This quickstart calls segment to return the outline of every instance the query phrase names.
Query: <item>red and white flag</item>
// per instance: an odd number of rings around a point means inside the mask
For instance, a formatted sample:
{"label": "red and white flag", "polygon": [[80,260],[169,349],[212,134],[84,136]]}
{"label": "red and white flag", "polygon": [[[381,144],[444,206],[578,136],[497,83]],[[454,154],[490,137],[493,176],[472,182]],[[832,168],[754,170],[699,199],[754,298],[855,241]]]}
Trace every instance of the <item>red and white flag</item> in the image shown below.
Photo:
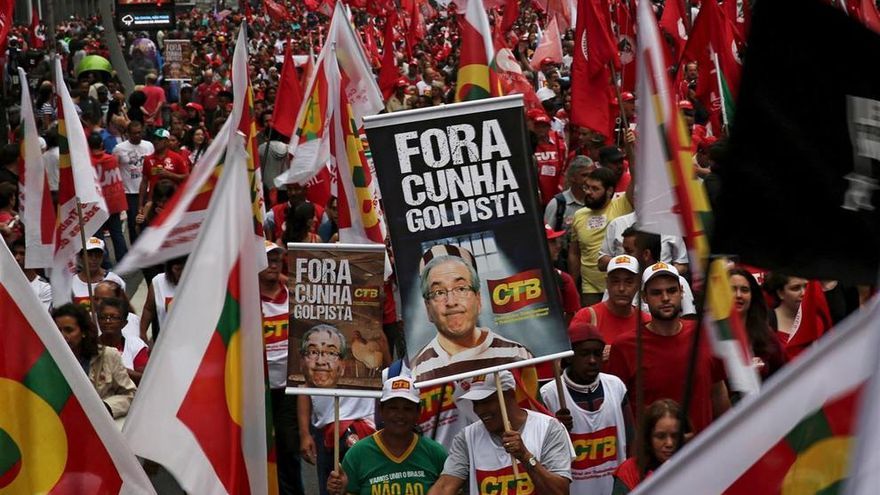
{"label": "red and white flag", "polygon": [[3,328],[0,335],[0,430],[3,438],[0,450],[0,488],[4,494],[31,494],[38,493],[95,495],[102,494],[155,494],[155,490],[132,452],[125,443],[107,410],[56,325],[38,299],[5,243],[0,243],[0,312]]}
{"label": "red and white flag", "polygon": [[[23,138],[21,148],[24,166],[24,189],[24,198],[22,218],[25,228],[25,239],[26,245],[25,264],[26,268],[47,268],[52,266],[54,250],[54,241],[56,214],[48,184],[48,179],[41,153],[34,113],[28,85],[24,83],[21,87],[21,117],[23,129]],[[25,71],[19,66],[18,71],[21,82],[28,80]]]}
{"label": "red and white flag", "polygon": [[185,310],[170,312],[161,342],[154,350],[123,429],[123,434],[137,455],[162,464],[176,479],[187,493],[254,495],[268,493],[267,440],[263,358],[264,354],[256,260],[257,254],[253,236],[250,186],[248,180],[246,143],[241,133],[235,132],[229,138],[225,165],[207,215],[178,287],[174,305]]}
{"label": "red and white flag", "polygon": [[82,230],[86,239],[96,233],[109,216],[108,210],[95,169],[92,165],[86,137],[74,104],[67,89],[60,61],[57,57],[55,63],[56,85],[58,97],[59,173],[58,210],[54,239],[55,248],[53,257],[51,281],[53,290],[53,305],[57,307],[70,301],[72,296],[72,278],[76,272],[76,257],[82,248],[79,210],[81,210]]}
{"label": "red and white flag", "polygon": [[660,29],[672,38],[675,49],[675,53],[668,53],[667,61],[671,63],[681,57],[688,39],[688,26],[684,6],[682,0],[669,0],[663,4],[663,12],[659,24]]}
{"label": "red and white flag", "polygon": [[541,40],[536,48],[530,61],[530,66],[535,70],[540,70],[541,62],[546,58],[551,59],[554,63],[561,64],[563,55],[561,42],[561,38],[555,16],[547,26],[543,33]]}

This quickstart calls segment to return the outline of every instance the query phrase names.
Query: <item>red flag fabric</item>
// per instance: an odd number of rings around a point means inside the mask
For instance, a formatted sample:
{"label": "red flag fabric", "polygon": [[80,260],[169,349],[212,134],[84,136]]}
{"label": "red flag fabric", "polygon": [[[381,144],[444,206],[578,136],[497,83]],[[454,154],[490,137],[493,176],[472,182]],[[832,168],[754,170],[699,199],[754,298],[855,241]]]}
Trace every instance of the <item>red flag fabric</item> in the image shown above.
{"label": "red flag fabric", "polygon": [[288,137],[292,136],[297,113],[301,105],[303,97],[301,85],[298,79],[293,59],[291,53],[291,45],[289,41],[285,47],[284,61],[272,116],[272,126],[278,132]]}
{"label": "red flag fabric", "polygon": [[681,56],[688,38],[688,26],[683,5],[682,0],[670,0],[664,3],[664,9],[659,24],[660,29],[673,39],[675,48],[674,52],[668,54],[668,60],[673,61],[678,60]]}
{"label": "red flag fabric", "polygon": [[401,7],[406,9],[407,16],[406,47],[408,56],[412,58],[417,44],[424,38],[426,31],[424,19],[419,8],[420,0],[402,0]]}
{"label": "red flag fabric", "polygon": [[397,12],[393,11],[386,19],[384,30],[383,53],[380,72],[379,71],[378,83],[383,96],[386,100],[390,97],[394,90],[394,86],[399,78],[400,74],[396,61],[396,57],[394,51],[394,41],[395,37],[394,28],[398,21]]}
{"label": "red flag fabric", "polygon": [[628,2],[621,1],[616,4],[614,13],[617,26],[617,46],[622,68],[621,71],[621,91],[634,92],[636,84],[635,56],[636,50],[636,26]]}
{"label": "red flag fabric", "polygon": [[504,8],[504,11],[502,19],[498,29],[498,34],[503,38],[506,33],[510,31],[518,18],[520,13],[520,9],[519,0],[508,0]]}
{"label": "red flag fabric", "polygon": [[370,63],[373,68],[377,68],[381,67],[381,59],[374,35],[375,28],[372,25],[364,26],[363,32],[364,40],[364,47],[366,51],[366,54]]}
{"label": "red flag fabric", "polygon": [[868,27],[876,32],[880,33],[880,13],[878,10],[876,5],[873,0],[861,0],[861,4],[862,22]]}
{"label": "red flag fabric", "polygon": [[580,48],[573,51],[571,103],[572,112],[571,121],[574,125],[588,128],[601,133],[607,137],[611,135],[613,123],[611,117],[610,106],[612,97],[610,83],[611,72],[608,64],[620,68],[620,61],[610,29],[609,9],[606,0],[578,0],[577,25],[575,40],[575,46]]}
{"label": "red flag fabric", "polygon": [[[716,0],[703,0],[701,9],[695,21],[680,62],[682,68],[686,62],[697,61],[699,71],[696,97],[709,112],[712,128],[716,134],[720,131],[722,122],[722,89],[718,87],[718,79],[713,53],[717,55],[718,67],[731,95],[737,97],[741,72],[741,66],[734,37],[732,24],[725,17]],[[684,71],[679,69],[678,77],[679,83],[684,76]]]}
{"label": "red flag fabric", "polygon": [[264,5],[268,14],[275,20],[279,21],[291,18],[287,10],[284,6],[273,0],[264,0]]}
{"label": "red flag fabric", "polygon": [[31,22],[29,31],[30,35],[30,44],[32,49],[41,49],[44,45],[43,39],[38,36],[38,32],[40,20],[37,8],[35,5],[32,9],[31,18]]}
{"label": "red flag fabric", "polygon": [[5,56],[6,49],[9,36],[8,37],[9,31],[13,24],[13,16],[14,0],[0,0],[0,56]]}
{"label": "red flag fabric", "polygon": [[793,359],[809,347],[833,325],[830,314],[830,310],[820,281],[810,281],[807,285],[800,309],[800,324],[785,346],[785,351],[789,359]]}

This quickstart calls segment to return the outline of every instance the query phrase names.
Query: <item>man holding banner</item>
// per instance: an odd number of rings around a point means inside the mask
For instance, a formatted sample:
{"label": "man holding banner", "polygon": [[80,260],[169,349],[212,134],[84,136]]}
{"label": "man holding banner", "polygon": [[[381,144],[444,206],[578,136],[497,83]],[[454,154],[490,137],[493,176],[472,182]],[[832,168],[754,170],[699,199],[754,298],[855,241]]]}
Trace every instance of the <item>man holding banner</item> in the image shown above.
{"label": "man holding banner", "polygon": [[532,358],[531,352],[521,344],[504,338],[487,328],[477,326],[481,305],[480,282],[473,256],[467,249],[451,245],[436,245],[424,253],[420,268],[421,289],[429,319],[437,329],[437,335],[415,356],[413,374],[420,380],[429,380],[440,377],[453,375],[466,371],[494,366]]}

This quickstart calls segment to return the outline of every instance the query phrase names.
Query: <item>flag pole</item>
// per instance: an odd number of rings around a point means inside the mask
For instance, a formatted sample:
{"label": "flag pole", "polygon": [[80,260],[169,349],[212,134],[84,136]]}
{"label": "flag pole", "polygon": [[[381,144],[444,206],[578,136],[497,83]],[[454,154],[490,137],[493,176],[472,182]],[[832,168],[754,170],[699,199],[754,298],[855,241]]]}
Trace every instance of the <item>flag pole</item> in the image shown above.
{"label": "flag pole", "polygon": [[554,360],[553,365],[554,375],[557,393],[559,399],[560,409],[567,409],[567,406],[564,392],[564,388],[561,376],[561,360]]}
{"label": "flag pole", "polygon": [[334,459],[334,470],[339,473],[340,449],[339,445],[340,441],[340,398],[338,395],[334,397],[334,453],[333,451]]}
{"label": "flag pole", "polygon": [[636,424],[635,428],[636,434],[634,435],[635,441],[634,451],[636,456],[636,460],[640,473],[646,468],[647,459],[642,459],[641,453],[643,448],[643,436],[641,430],[645,411],[644,402],[644,380],[642,367],[643,359],[643,336],[642,313],[642,303],[641,290],[638,290],[636,300],[636,349],[635,398],[636,414],[635,420]]}
{"label": "flag pole", "polygon": [[82,212],[81,204],[77,196],[75,199],[79,229],[82,246],[82,263],[87,279],[86,285],[88,290],[88,294],[91,317],[95,324],[97,329],[99,329],[99,322],[97,316],[92,286],[90,269],[88,261],[87,242],[84,230],[84,222]]}
{"label": "flag pole", "polygon": [[[687,423],[689,407],[692,401],[694,382],[694,373],[696,369],[699,352],[700,341],[703,328],[703,317],[705,300],[708,289],[709,280],[705,280],[702,291],[695,290],[695,306],[697,319],[691,344],[682,403],[679,433],[679,445],[683,445],[685,436],[685,426]],[[690,262],[697,270],[701,270],[702,266],[696,256],[690,256]]]}
{"label": "flag pole", "polygon": [[722,128],[726,130],[729,125],[729,118],[727,113],[724,92],[722,83],[721,70],[718,60],[717,52],[712,49],[712,57],[716,70],[716,76],[720,100],[721,100],[722,124]]}
{"label": "flag pole", "polygon": [[[495,372],[495,380],[497,395],[499,402],[503,424],[505,431],[511,431],[511,426],[506,408],[506,403],[500,381],[500,372]],[[515,481],[518,477],[519,473],[516,460],[512,454],[511,455],[512,468]],[[518,483],[516,483],[517,488],[516,491],[518,494]]]}
{"label": "flag pole", "polygon": [[618,106],[620,114],[620,122],[622,127],[622,131],[619,135],[618,140],[618,147],[620,144],[620,139],[623,139],[623,143],[625,150],[626,156],[631,159],[634,156],[633,151],[633,147],[631,143],[626,143],[625,134],[629,127],[624,110],[620,87],[617,77],[617,73],[612,63],[608,63],[609,67],[611,71],[613,84],[618,103]]}

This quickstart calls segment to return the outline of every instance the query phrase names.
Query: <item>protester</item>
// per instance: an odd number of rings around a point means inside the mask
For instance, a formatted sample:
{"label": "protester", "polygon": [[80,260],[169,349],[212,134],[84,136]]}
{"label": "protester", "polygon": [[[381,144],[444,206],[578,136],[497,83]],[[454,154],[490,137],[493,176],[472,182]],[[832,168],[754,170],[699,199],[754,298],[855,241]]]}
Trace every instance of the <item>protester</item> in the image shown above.
{"label": "protester", "polygon": [[639,311],[633,301],[640,289],[639,277],[640,273],[640,265],[634,257],[626,255],[621,255],[612,259],[608,264],[606,276],[607,299],[588,307],[581,309],[573,318],[572,323],[588,323],[598,328],[606,343],[610,344],[619,336],[636,328],[637,322],[647,323],[650,319],[649,312]]}
{"label": "protester", "polygon": [[44,308],[48,311],[52,303],[52,288],[46,279],[39,275],[35,269],[25,268],[26,246],[24,239],[19,239],[9,244],[10,250],[13,254],[16,261],[23,272],[35,294]]}
{"label": "protester", "polygon": [[[513,476],[512,462],[517,462],[521,478],[513,482],[525,492],[558,495],[569,493],[572,478],[571,463],[575,455],[565,427],[554,418],[522,408],[516,404],[515,381],[509,370],[472,380],[469,390],[460,399],[470,401],[480,421],[467,427],[455,437],[441,475],[428,495],[454,495],[467,484],[469,493],[479,493],[487,477]],[[502,416],[495,380],[499,380],[510,425],[506,429]]]}
{"label": "protester", "polygon": [[143,139],[143,124],[133,120],[127,127],[127,140],[120,143],[114,148],[113,154],[117,159],[124,187],[127,204],[127,225],[130,242],[133,244],[137,237],[138,231],[136,220],[139,205],[138,198],[143,172],[143,165],[146,157],[154,154],[155,150],[153,144]]}
{"label": "protester", "polygon": [[127,245],[125,241],[120,213],[127,210],[126,195],[117,159],[114,155],[105,152],[103,141],[100,134],[93,132],[88,136],[88,144],[90,149],[92,165],[95,167],[98,180],[108,209],[109,217],[100,230],[109,230],[114,252],[114,258],[117,262],[123,258],[127,252]]}
{"label": "protester", "polygon": [[[642,277],[642,296],[653,318],[641,328],[641,355],[640,359],[644,398],[646,405],[661,399],[683,397],[693,343],[693,333],[696,328],[695,321],[681,319],[682,289],[677,271],[670,265],[660,262],[646,268]],[[713,419],[719,416],[729,408],[730,404],[721,363],[710,355],[706,339],[701,339],[698,355],[694,370],[690,401],[689,416],[696,433],[706,428]],[[637,330],[633,328],[612,341],[607,373],[618,376],[626,384],[628,389],[635,389],[637,369]],[[639,412],[634,409],[634,417]]]}
{"label": "protester", "polygon": [[100,305],[105,299],[118,299],[123,301],[126,318],[121,332],[123,337],[139,338],[140,317],[136,314],[124,289],[116,282],[112,280],[105,279],[94,286],[93,292],[93,296],[96,307]]}
{"label": "protester", "polygon": [[[560,297],[562,304],[564,320],[567,325],[572,318],[580,309],[580,301],[577,289],[573,280],[569,274],[555,267],[554,272]],[[550,226],[545,224],[545,233],[547,240],[551,263],[555,266],[562,249],[562,239],[566,232],[554,231]]]}
{"label": "protester", "polygon": [[[661,399],[651,404],[646,410],[640,433],[642,437],[641,442],[642,449],[635,456],[628,459],[614,472],[613,495],[625,495],[635,489],[637,485],[672,457],[681,447],[681,406],[672,399]],[[684,437],[690,436],[690,430],[689,426],[685,428]]]}
{"label": "protester", "polygon": [[745,329],[751,349],[755,366],[764,380],[776,372],[785,364],[786,358],[781,343],[769,325],[768,310],[760,285],[749,271],[740,267],[729,268],[729,275],[731,287],[734,293],[734,306]]}
{"label": "protester", "polygon": [[152,342],[156,341],[159,333],[166,320],[175,296],[177,285],[180,280],[187,258],[183,256],[169,260],[164,264],[164,271],[155,275],[148,283],[148,291],[145,300],[139,327],[139,336],[147,342],[147,329],[152,327]]}
{"label": "protester", "polygon": [[634,424],[628,403],[627,388],[619,378],[601,372],[606,340],[595,326],[585,323],[575,323],[570,326],[568,331],[574,354],[562,375],[564,402],[559,399],[556,382],[550,382],[541,387],[541,398],[547,406],[566,427],[569,432],[576,456],[572,462],[572,492],[599,495],[611,495],[613,471],[626,459]]}
{"label": "protester", "polygon": [[82,367],[108,411],[115,418],[121,418],[127,414],[136,390],[136,386],[130,377],[123,363],[121,354],[116,348],[104,346],[99,342],[97,330],[86,309],[76,304],[67,304],[52,310],[52,317],[77,360]]}
{"label": "protester", "polygon": [[341,472],[333,471],[327,483],[327,491],[332,495],[350,494],[369,495],[376,493],[427,493],[442,472],[447,453],[440,444],[414,431],[419,417],[420,397],[411,377],[397,376],[384,381],[379,408],[384,424],[383,428],[370,436],[359,441],[347,452],[341,464]]}
{"label": "protester", "polygon": [[98,303],[97,316],[101,333],[99,338],[101,344],[115,348],[121,353],[122,362],[135,384],[139,384],[149,357],[149,349],[146,343],[137,336],[124,336],[122,330],[125,325],[128,313],[127,306],[127,301],[115,298],[107,298]]}
{"label": "protester", "polygon": [[143,175],[139,191],[139,205],[143,208],[149,196],[160,180],[169,180],[179,185],[189,175],[189,167],[183,157],[170,149],[169,143],[170,133],[165,129],[158,129],[153,133],[155,152],[144,160]]}
{"label": "protester", "polygon": [[87,284],[91,284],[92,291],[98,283],[104,280],[110,280],[118,284],[124,291],[125,285],[123,279],[116,274],[102,267],[105,251],[104,241],[95,237],[91,237],[87,241],[85,250],[80,252],[80,261],[83,267],[72,279],[72,299],[74,303],[81,304],[88,308],[90,307],[90,290]]}
{"label": "protester", "polygon": [[800,326],[802,318],[801,304],[804,298],[808,281],[802,278],[790,276],[776,272],[766,275],[763,287],[775,302],[776,306],[769,316],[769,324],[775,331],[777,336],[782,343],[787,343]]}

